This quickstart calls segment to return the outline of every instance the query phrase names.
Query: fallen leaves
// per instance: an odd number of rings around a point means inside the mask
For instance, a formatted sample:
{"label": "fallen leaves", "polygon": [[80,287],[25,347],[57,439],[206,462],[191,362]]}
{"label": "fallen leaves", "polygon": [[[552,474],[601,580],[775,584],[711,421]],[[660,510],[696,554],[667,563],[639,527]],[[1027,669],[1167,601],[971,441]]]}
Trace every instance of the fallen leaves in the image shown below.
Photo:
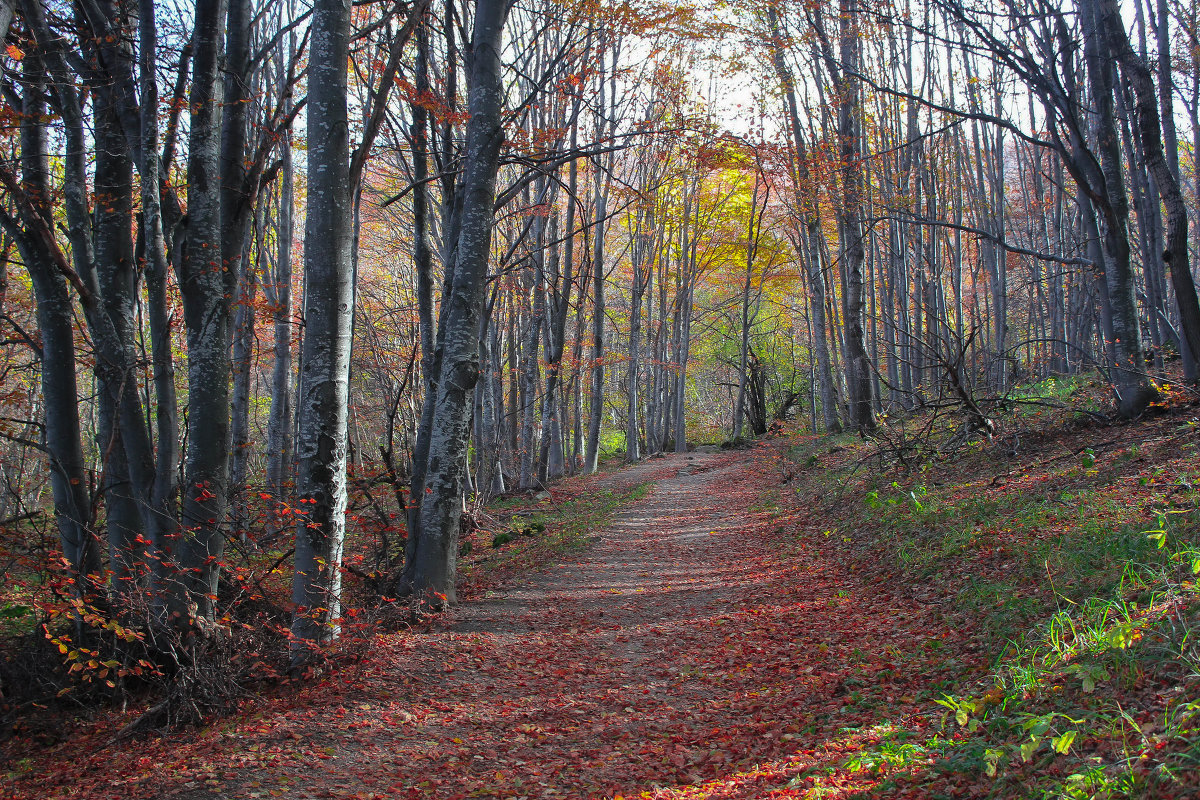
{"label": "fallen leaves", "polygon": [[858,729],[888,718],[917,724],[925,705],[909,687],[940,678],[946,670],[919,645],[953,632],[897,587],[877,588],[856,577],[827,547],[797,537],[804,510],[782,506],[771,512],[749,511],[771,487],[773,452],[758,450],[708,458],[705,470],[670,480],[681,459],[619,474],[625,486],[652,475],[661,482],[656,493],[619,512],[601,541],[549,571],[521,576],[505,593],[457,608],[427,631],[386,634],[350,678],[335,676],[260,703],[216,732],[116,746],[101,743],[104,722],[39,759],[39,769],[7,782],[5,797],[67,798],[84,792],[90,800],[183,797],[201,784],[226,795],[367,798],[674,798],[801,797],[814,783],[796,777],[815,764],[832,769],[841,785],[862,787],[875,778],[837,773]]}

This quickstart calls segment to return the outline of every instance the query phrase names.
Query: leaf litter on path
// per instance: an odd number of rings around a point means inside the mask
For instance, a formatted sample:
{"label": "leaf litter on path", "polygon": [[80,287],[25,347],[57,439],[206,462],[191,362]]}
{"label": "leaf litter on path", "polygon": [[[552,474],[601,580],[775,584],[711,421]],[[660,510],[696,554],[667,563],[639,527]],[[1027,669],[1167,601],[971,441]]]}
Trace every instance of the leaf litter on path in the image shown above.
{"label": "leaf litter on path", "polygon": [[965,653],[950,667],[940,643],[955,641],[953,624],[903,589],[869,582],[814,538],[798,536],[811,510],[780,505],[758,511],[763,496],[779,488],[771,448],[732,453],[668,457],[604,478],[628,483],[653,474],[659,483],[647,497],[619,511],[591,548],[569,553],[553,568],[521,576],[491,598],[465,602],[424,631],[384,634],[365,664],[321,679],[199,732],[114,746],[99,727],[67,740],[30,769],[0,785],[4,797],[169,798],[281,797],[298,798],[708,798],[803,797],[819,781],[827,794],[864,788],[880,777],[846,771],[842,762],[883,726],[929,727],[924,687],[979,666]]}

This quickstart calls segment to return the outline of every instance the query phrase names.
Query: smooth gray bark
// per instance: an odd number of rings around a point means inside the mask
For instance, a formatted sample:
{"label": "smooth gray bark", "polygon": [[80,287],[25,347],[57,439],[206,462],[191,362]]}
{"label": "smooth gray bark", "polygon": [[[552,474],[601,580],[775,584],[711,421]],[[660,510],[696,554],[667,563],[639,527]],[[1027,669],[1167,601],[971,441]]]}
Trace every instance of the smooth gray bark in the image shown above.
{"label": "smooth gray bark", "polygon": [[[597,157],[594,161],[593,184],[594,209],[592,269],[593,303],[589,404],[589,418],[583,468],[585,473],[594,473],[598,467],[600,436],[604,407],[604,341],[605,319],[605,234],[607,215],[608,189],[606,177],[612,163],[611,153],[607,160]],[[604,63],[605,48],[603,38],[600,45],[600,64],[597,74],[597,128],[598,138],[603,141],[606,129],[610,135],[616,120],[606,116],[606,111],[615,118],[615,81],[609,80],[606,86]],[[605,89],[612,86],[613,102],[606,106]],[[614,70],[617,59],[614,47],[613,58]]]}
{"label": "smooth gray bark", "polygon": [[[1108,49],[1116,55],[1136,94],[1137,120],[1143,157],[1153,176],[1167,214],[1166,247],[1162,257],[1169,267],[1183,336],[1188,344],[1186,371],[1193,376],[1200,370],[1195,362],[1200,352],[1200,304],[1191,272],[1188,245],[1189,222],[1187,208],[1169,152],[1164,154],[1164,140],[1172,142],[1174,135],[1173,121],[1163,117],[1160,125],[1159,109],[1151,72],[1130,44],[1115,0],[1091,0],[1097,3],[1098,27],[1107,39]],[[1159,87],[1159,93],[1168,97],[1163,102],[1164,111],[1170,112],[1170,81]],[[1159,25],[1165,28],[1168,20],[1160,18]]]}
{"label": "smooth gray bark", "polygon": [[308,186],[305,243],[306,298],[300,388],[297,400],[298,427],[296,495],[305,511],[297,525],[292,599],[296,609],[292,623],[294,664],[309,658],[311,647],[331,641],[340,632],[341,602],[341,564],[345,527],[349,373],[353,315],[353,286],[350,157],[347,99],[349,43],[351,32],[350,0],[318,0],[314,3],[308,101]]}
{"label": "smooth gray bark", "polygon": [[[41,384],[45,414],[45,444],[48,456],[55,517],[60,542],[81,597],[97,591],[102,552],[93,528],[92,508],[82,444],[72,308],[66,281],[39,240],[5,213],[2,218],[6,232],[15,240],[31,280],[37,305],[37,319],[41,342]],[[23,66],[25,82],[20,133],[22,185],[29,199],[29,211],[46,230],[52,223],[46,129],[40,122],[46,113],[41,59],[29,53]],[[0,3],[0,22],[11,22],[11,7]]]}
{"label": "smooth gray bark", "polygon": [[187,162],[188,206],[187,230],[179,277],[188,347],[188,428],[184,475],[183,534],[176,550],[176,577],[184,587],[186,606],[172,611],[204,625],[213,614],[225,538],[230,445],[230,284],[223,259],[220,153],[221,86],[219,76],[225,17],[223,0],[197,0],[195,17],[193,78],[189,100],[190,116],[189,150]]}
{"label": "smooth gray bark", "polygon": [[[523,270],[522,313],[520,323],[521,346],[520,377],[521,411],[518,489],[529,489],[533,487],[536,474],[537,446],[535,432],[539,378],[539,356],[543,325],[545,321],[545,307],[543,287],[545,271],[545,217],[537,214],[532,221],[531,252]],[[538,204],[546,201],[544,192],[538,192]]]}
{"label": "smooth gray bark", "polygon": [[861,144],[862,96],[858,72],[860,42],[856,8],[852,8],[852,0],[840,0],[839,60],[835,62],[830,51],[826,55],[826,65],[834,84],[838,100],[839,167],[842,196],[839,206],[839,244],[844,278],[843,297],[846,378],[848,394],[849,424],[865,435],[875,429],[873,365],[866,347],[866,288],[863,271],[865,252],[862,203],[864,184]]}
{"label": "smooth gray bark", "polygon": [[134,346],[136,331],[134,249],[132,234],[133,165],[113,109],[102,101],[94,119],[96,147],[94,174],[94,247],[95,269],[103,307],[119,343],[120,353],[108,354],[121,368],[101,373],[100,436],[97,443],[104,469],[105,516],[114,594],[127,601],[144,582],[146,562],[145,532],[138,497],[151,490],[151,483],[139,484],[134,475],[147,479],[153,474],[153,465],[145,460],[138,471],[130,459],[149,459],[149,448],[126,452],[121,406],[139,402],[134,367],[137,357]]}
{"label": "smooth gray bark", "polygon": [[645,207],[639,209],[636,215],[636,228],[633,232],[632,253],[633,283],[631,290],[630,330],[626,370],[627,410],[625,435],[626,443],[625,461],[630,464],[641,460],[640,440],[640,425],[642,302],[647,289],[651,268],[648,263],[652,256],[652,239],[655,222],[654,207],[655,198],[652,193],[644,201]]}
{"label": "smooth gray bark", "polygon": [[158,92],[156,71],[157,33],[154,0],[139,0],[139,50],[141,146],[142,155],[140,165],[141,228],[145,258],[144,269],[155,394],[156,446],[155,480],[152,505],[162,524],[151,529],[151,546],[155,553],[153,568],[160,582],[163,574],[162,553],[168,546],[164,536],[174,531],[177,523],[179,483],[179,431],[173,346],[167,291],[169,264],[165,238],[160,188],[162,179],[158,125]]}
{"label": "smooth gray bark", "polygon": [[[425,488],[437,395],[449,305],[444,301],[439,308],[436,332],[422,339],[431,343],[432,357],[427,369],[423,367],[423,399],[412,457],[411,507],[407,516],[408,530],[405,549],[405,563],[397,585],[398,594],[412,594],[417,567],[417,555],[422,535],[421,511]],[[441,176],[441,205],[440,209],[441,235],[440,257],[443,269],[441,296],[445,301],[450,296],[455,268],[462,209],[462,185],[455,170],[443,168]],[[446,52],[443,66],[445,98],[448,111],[457,111],[458,61],[454,0],[446,0],[442,23]],[[441,164],[449,164],[457,158],[457,139],[452,116],[447,114],[440,128],[441,148],[435,150]],[[428,303],[432,309],[432,276],[429,277]],[[430,318],[428,327],[432,330],[432,311],[428,311]],[[418,291],[422,289],[418,274]]]}
{"label": "smooth gray bark", "polygon": [[470,411],[474,385],[479,375],[478,329],[491,246],[494,213],[496,176],[504,133],[502,125],[503,92],[500,52],[504,23],[508,10],[507,0],[480,0],[476,3],[468,97],[469,116],[463,174],[462,210],[452,288],[444,302],[447,306],[442,362],[440,366],[420,518],[420,532],[413,579],[414,593],[425,606],[435,609],[455,600],[457,541],[465,474]]}
{"label": "smooth gray bark", "polygon": [[[231,527],[233,533],[243,539],[247,538],[250,519],[247,496],[252,446],[250,418],[252,370],[254,363],[256,312],[255,307],[264,252],[262,232],[265,226],[265,204],[260,203],[256,209],[253,229],[249,231],[240,262],[243,266],[243,275],[239,281],[236,308],[234,313],[232,354],[233,386],[231,400],[231,457],[230,480]],[[249,253],[251,249],[251,235],[255,240],[253,250],[257,264],[252,265]]]}
{"label": "smooth gray bark", "polygon": [[[540,449],[538,463],[538,479],[544,484],[550,479],[562,476],[565,471],[565,462],[561,396],[562,360],[565,346],[566,326],[574,279],[574,256],[576,212],[576,193],[578,185],[578,160],[572,160],[568,169],[568,188],[566,202],[565,236],[561,259],[553,257],[549,280],[551,294],[549,318],[547,322],[546,372]],[[576,148],[578,127],[573,117],[570,144],[571,149]]]}

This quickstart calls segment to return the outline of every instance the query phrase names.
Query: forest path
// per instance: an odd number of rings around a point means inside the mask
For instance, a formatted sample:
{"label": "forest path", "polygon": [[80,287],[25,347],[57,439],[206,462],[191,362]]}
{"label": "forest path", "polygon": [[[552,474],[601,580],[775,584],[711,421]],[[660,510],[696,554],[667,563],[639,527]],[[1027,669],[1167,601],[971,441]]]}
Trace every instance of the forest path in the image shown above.
{"label": "forest path", "polygon": [[[787,533],[808,510],[782,508],[770,498],[783,500],[775,451],[764,448],[730,453],[671,455],[601,478],[614,489],[628,489],[653,478],[656,486],[646,497],[619,510],[593,543],[540,573],[525,575],[503,590],[457,607],[441,627],[421,636],[403,636],[331,707],[313,707],[285,727],[302,734],[293,746],[318,755],[307,774],[298,774],[285,741],[279,766],[261,765],[252,783],[239,774],[239,789],[268,793],[284,785],[286,797],[461,798],[609,798],[649,792],[662,797],[759,797],[786,790],[787,779],[802,771],[808,758],[796,754],[802,739],[821,742],[852,720],[851,706],[869,686],[878,707],[889,708],[904,691],[895,663],[931,622],[906,599],[863,586],[840,565]],[[868,679],[871,666],[889,671],[879,685]]]}
{"label": "forest path", "polygon": [[[397,653],[388,680],[367,685],[405,687],[410,725],[371,725],[371,733],[329,743],[338,756],[321,764],[331,787],[345,785],[399,797],[424,780],[428,789],[413,796],[552,797],[612,796],[624,791],[693,782],[726,771],[730,762],[746,763],[778,747],[780,717],[746,715],[741,704],[753,704],[726,672],[749,667],[736,645],[735,614],[762,612],[762,569],[774,548],[746,533],[750,511],[727,492],[747,469],[745,453],[678,455],[652,460],[601,479],[613,489],[628,489],[673,470],[641,500],[619,510],[585,549],[484,599],[459,605],[446,629],[407,642],[415,649]],[[728,738],[753,727],[754,748],[729,749]],[[357,697],[359,703],[395,702],[391,697]],[[810,683],[806,689],[828,695],[832,687]],[[795,676],[775,674],[772,681],[790,681]]]}
{"label": "forest path", "polygon": [[107,746],[104,770],[80,761],[17,783],[18,797],[159,798],[202,800],[267,797],[304,798],[707,798],[802,797],[822,764],[838,763],[862,744],[847,734],[902,715],[910,721],[930,708],[913,686],[930,680],[927,668],[915,669],[931,639],[953,635],[944,623],[902,588],[863,582],[838,559],[810,509],[797,508],[790,488],[781,486],[778,453],[769,446],[731,453],[674,455],[599,478],[616,489],[655,480],[652,492],[618,511],[597,539],[541,572],[524,574],[500,591],[457,607],[426,632],[384,634],[364,660],[195,734]]}

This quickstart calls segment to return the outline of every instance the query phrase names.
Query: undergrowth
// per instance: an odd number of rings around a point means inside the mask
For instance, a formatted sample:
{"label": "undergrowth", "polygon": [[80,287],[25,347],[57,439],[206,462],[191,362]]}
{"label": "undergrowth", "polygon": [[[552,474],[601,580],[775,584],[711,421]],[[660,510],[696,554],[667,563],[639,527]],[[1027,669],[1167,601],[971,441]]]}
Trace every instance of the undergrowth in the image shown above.
{"label": "undergrowth", "polygon": [[1086,381],[1076,379],[1029,387],[993,409],[996,437],[964,441],[952,418],[930,422],[928,415],[888,422],[885,434],[869,442],[845,435],[799,437],[781,457],[781,471],[803,507],[816,509],[808,533],[850,560],[864,581],[902,584],[958,621],[958,649],[985,653],[990,668],[922,689],[939,724],[931,729],[886,723],[853,746],[841,771],[875,776],[855,796],[1076,798],[1191,797],[1200,791],[1200,511],[1198,448],[1200,432],[1194,408],[1178,401],[1133,424],[1099,424],[1102,405]]}

